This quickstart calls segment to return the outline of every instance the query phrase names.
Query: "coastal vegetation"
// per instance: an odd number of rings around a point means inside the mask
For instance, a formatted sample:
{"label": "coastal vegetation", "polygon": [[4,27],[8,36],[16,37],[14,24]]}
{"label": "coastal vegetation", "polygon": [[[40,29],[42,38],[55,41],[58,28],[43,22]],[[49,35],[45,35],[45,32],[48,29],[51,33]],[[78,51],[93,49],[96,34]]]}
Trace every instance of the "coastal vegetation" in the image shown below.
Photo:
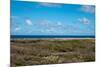
{"label": "coastal vegetation", "polygon": [[11,39],[11,67],[21,66],[36,65],[49,64],[53,64],[68,63],[83,62],[88,62],[95,61],[95,40],[93,39],[74,39],[70,40],[66,39],[62,40],[52,39],[48,40],[50,39],[35,39],[37,40],[33,39]]}

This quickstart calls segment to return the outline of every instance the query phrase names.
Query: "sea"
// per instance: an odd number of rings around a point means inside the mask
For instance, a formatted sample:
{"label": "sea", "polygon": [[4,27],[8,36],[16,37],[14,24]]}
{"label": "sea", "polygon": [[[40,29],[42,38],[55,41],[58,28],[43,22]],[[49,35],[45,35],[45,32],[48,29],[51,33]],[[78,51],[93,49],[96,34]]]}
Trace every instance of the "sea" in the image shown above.
{"label": "sea", "polygon": [[93,36],[89,35],[88,35],[10,35],[10,38],[95,38],[94,34]]}

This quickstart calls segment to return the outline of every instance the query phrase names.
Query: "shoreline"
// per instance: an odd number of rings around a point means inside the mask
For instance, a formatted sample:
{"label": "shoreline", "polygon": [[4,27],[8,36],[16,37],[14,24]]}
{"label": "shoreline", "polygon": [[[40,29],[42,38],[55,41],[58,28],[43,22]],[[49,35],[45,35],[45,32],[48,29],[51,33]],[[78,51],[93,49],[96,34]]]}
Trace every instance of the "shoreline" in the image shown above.
{"label": "shoreline", "polygon": [[95,38],[10,38],[10,40],[89,40],[90,39],[95,40]]}

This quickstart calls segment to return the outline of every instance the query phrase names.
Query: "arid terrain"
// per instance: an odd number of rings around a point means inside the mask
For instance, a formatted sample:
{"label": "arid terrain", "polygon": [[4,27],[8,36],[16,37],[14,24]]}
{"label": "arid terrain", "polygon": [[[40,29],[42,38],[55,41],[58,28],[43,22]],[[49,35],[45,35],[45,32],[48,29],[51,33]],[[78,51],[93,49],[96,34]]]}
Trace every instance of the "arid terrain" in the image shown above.
{"label": "arid terrain", "polygon": [[66,39],[59,40],[61,39],[56,40],[58,39],[49,39],[51,40],[47,39],[11,39],[11,67],[21,66],[34,65],[52,64],[64,63],[68,63],[83,62],[90,62],[95,61],[95,40],[93,39],[74,39],[70,40]]}

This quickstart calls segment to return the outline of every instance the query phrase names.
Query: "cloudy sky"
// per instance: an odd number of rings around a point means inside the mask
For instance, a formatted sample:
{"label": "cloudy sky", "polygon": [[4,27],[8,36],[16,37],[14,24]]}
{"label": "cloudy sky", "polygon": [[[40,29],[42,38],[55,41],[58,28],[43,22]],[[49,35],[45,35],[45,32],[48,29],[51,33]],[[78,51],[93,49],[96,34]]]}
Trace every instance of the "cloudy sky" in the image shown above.
{"label": "cloudy sky", "polygon": [[10,22],[11,26],[11,35],[94,35],[95,33],[95,7],[92,5],[80,5],[64,4],[51,3],[37,2],[33,2],[17,1],[13,0],[12,2],[11,0],[11,24]]}

